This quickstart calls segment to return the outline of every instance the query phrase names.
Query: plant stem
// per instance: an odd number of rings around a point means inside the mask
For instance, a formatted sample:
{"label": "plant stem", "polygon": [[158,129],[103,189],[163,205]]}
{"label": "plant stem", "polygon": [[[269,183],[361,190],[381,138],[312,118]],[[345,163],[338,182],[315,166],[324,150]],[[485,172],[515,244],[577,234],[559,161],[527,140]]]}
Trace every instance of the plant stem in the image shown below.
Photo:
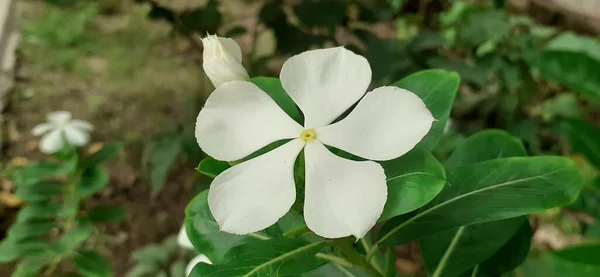
{"label": "plant stem", "polygon": [[331,244],[338,249],[339,249],[341,253],[345,255],[348,260],[354,264],[363,268],[370,276],[375,277],[383,277],[383,273],[377,270],[372,264],[368,262],[363,255],[356,251],[351,241],[347,239],[337,239],[331,241]]}
{"label": "plant stem", "polygon": [[[366,253],[368,254],[372,251],[373,251],[369,242],[364,238],[360,238],[362,239],[359,239]],[[378,260],[376,259],[365,259],[372,264],[374,268],[378,270],[379,272],[383,272],[380,265]]]}
{"label": "plant stem", "polygon": [[250,233],[246,235],[249,237],[256,238],[256,239],[263,240],[269,240],[269,237],[261,235],[262,234],[254,233]]}
{"label": "plant stem", "polygon": [[318,258],[329,261],[337,265],[344,266],[342,267],[347,267],[351,268],[355,266],[354,264],[345,259],[340,257],[327,254],[323,253],[317,253],[315,256]]}
{"label": "plant stem", "polygon": [[442,274],[451,255],[456,247],[461,236],[465,229],[465,227],[464,226],[459,228],[457,232],[443,256],[438,265],[435,271],[432,276],[433,277],[440,277]]}
{"label": "plant stem", "polygon": [[282,234],[285,237],[296,237],[308,232],[310,232],[310,229],[305,225],[303,225],[303,226],[296,228]]}

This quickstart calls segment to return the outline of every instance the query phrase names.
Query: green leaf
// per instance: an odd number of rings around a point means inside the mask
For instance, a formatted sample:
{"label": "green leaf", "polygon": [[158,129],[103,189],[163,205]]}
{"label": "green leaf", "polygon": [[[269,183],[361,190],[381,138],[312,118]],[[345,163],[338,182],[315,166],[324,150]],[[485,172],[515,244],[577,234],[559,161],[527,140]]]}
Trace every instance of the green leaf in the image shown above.
{"label": "green leaf", "polygon": [[[218,1],[214,0],[209,0],[206,6],[191,10],[187,10],[183,12],[178,15],[175,15],[180,22],[182,26],[180,28],[184,30],[189,31],[193,33],[212,33],[212,34],[216,33],[217,29],[221,25],[223,17],[219,10],[219,6]],[[179,23],[175,24],[179,26]]]}
{"label": "green leaf", "polygon": [[422,254],[427,268],[432,275],[436,277],[451,276],[458,276],[489,258],[501,248],[511,238],[527,219],[523,217],[514,218],[460,227],[456,229],[447,231],[431,236],[423,238],[420,242]]}
{"label": "green leaf", "polygon": [[307,0],[301,2],[296,6],[294,8],[294,13],[298,18],[302,25],[309,27],[326,27],[333,31],[337,25],[343,25],[346,17],[347,3],[344,1],[323,1]]}
{"label": "green leaf", "polygon": [[324,261],[317,259],[314,255],[324,246],[324,242],[314,242],[309,244],[301,240],[279,239],[273,239],[264,241],[258,240],[248,241],[244,244],[239,245],[233,248],[226,253],[224,262],[217,265],[210,265],[203,263],[197,264],[189,277],[240,277],[263,276],[295,276],[314,269],[320,266]]}
{"label": "green leaf", "polygon": [[505,38],[508,34],[510,30],[510,26],[507,15],[503,10],[490,7],[474,7],[469,9],[463,14],[463,18],[458,25],[458,37],[461,42],[469,46],[474,47],[478,46],[490,40],[495,40]]}
{"label": "green leaf", "polygon": [[581,153],[585,155],[588,160],[598,168],[600,168],[600,139],[600,128],[586,121],[580,120],[563,120],[561,127],[568,136],[571,146],[571,151],[574,153]]}
{"label": "green leaf", "polygon": [[10,277],[34,277],[38,275],[42,268],[52,263],[53,259],[46,257],[29,257],[22,260],[18,265],[15,270]]}
{"label": "green leaf", "polygon": [[76,253],[71,257],[73,263],[80,273],[87,277],[108,277],[112,276],[112,269],[109,261],[98,253],[94,251],[89,250]]}
{"label": "green leaf", "polygon": [[81,244],[89,238],[95,230],[95,229],[90,220],[84,219],[80,219],[73,228],[64,234],[61,238],[59,242],[60,247],[61,247],[60,251],[64,253],[70,252]]}
{"label": "green leaf", "polygon": [[478,268],[480,275],[485,276],[499,276],[516,268],[528,257],[530,249],[532,236],[533,235],[529,221],[526,220],[517,231],[502,248],[484,262],[480,264]]}
{"label": "green leaf", "polygon": [[227,251],[234,246],[246,242],[244,241],[251,240],[247,237],[231,234],[219,231],[219,227],[209,210],[207,198],[208,196],[208,189],[197,195],[187,206],[185,214],[185,225],[186,231],[190,240],[196,249],[206,255],[209,259],[215,263],[219,263]]}
{"label": "green leaf", "polygon": [[49,233],[55,226],[55,222],[25,222],[23,223],[17,223],[11,226],[8,231],[8,238],[12,240],[18,240],[36,237]]}
{"label": "green leaf", "polygon": [[40,181],[56,176],[63,176],[69,172],[64,172],[63,168],[59,164],[52,162],[35,162],[27,166],[19,169],[14,172],[12,178],[16,185],[17,186],[29,186],[34,184]]}
{"label": "green leaf", "polygon": [[414,149],[404,155],[391,161],[381,162],[387,178],[388,192],[388,198],[382,214],[379,219],[380,222],[396,216],[410,212],[419,208],[426,204],[437,196],[441,191],[446,181],[445,169],[430,152],[418,149]]}
{"label": "green leaf", "polygon": [[145,167],[149,173],[150,177],[150,182],[154,191],[160,191],[164,186],[166,182],[168,172],[171,167],[182,150],[182,143],[181,135],[178,133],[168,133],[162,134],[156,137],[145,150],[143,161]]}
{"label": "green leaf", "polygon": [[117,222],[125,220],[127,216],[126,211],[121,208],[117,206],[100,206],[102,207],[97,207],[89,211],[88,215],[91,221],[96,222]]}
{"label": "green leaf", "polygon": [[256,77],[251,79],[251,82],[267,93],[277,104],[281,108],[293,119],[298,123],[303,124],[303,117],[300,111],[293,100],[283,88],[279,79],[270,77]]}
{"label": "green leaf", "polygon": [[230,167],[229,163],[223,161],[219,161],[211,157],[206,157],[208,158],[203,159],[198,166],[197,170],[201,173],[211,178],[214,178],[221,173]]}
{"label": "green leaf", "polygon": [[150,265],[161,266],[166,265],[170,257],[170,253],[161,246],[153,244],[151,244],[139,250],[135,251],[132,255],[133,259],[142,264],[146,264]]}
{"label": "green leaf", "polygon": [[28,202],[33,202],[46,200],[61,193],[61,192],[65,186],[59,182],[53,181],[43,181],[36,184],[29,186],[23,186],[17,187],[15,194],[21,199]]}
{"label": "green leaf", "polygon": [[591,244],[585,244],[566,248],[554,253],[554,255],[566,260],[579,263],[595,265],[600,265],[600,244],[596,243]]}
{"label": "green leaf", "polygon": [[443,133],[444,128],[448,119],[453,102],[460,83],[460,78],[458,74],[442,70],[424,70],[411,75],[391,85],[409,90],[419,96],[424,102],[436,120],[433,124],[431,129],[422,141],[417,145],[427,150],[432,150],[438,143]]}
{"label": "green leaf", "polygon": [[581,184],[579,173],[572,160],[560,157],[518,157],[493,160],[456,168],[447,172],[448,184],[434,200],[424,207],[413,217],[400,216],[389,221],[380,231],[378,243],[395,244],[401,244],[433,234],[467,225],[515,217],[567,204],[573,201],[579,192]]}
{"label": "green leaf", "polygon": [[545,50],[563,50],[577,52],[586,54],[595,59],[600,61],[600,42],[595,38],[582,36],[575,34],[571,32],[563,32],[554,38],[546,45]]}
{"label": "green leaf", "polygon": [[0,262],[10,262],[21,257],[32,256],[38,256],[49,255],[53,252],[50,244],[46,242],[42,241],[17,241],[11,238],[9,238],[0,242]]}
{"label": "green leaf", "polygon": [[542,253],[541,255],[531,256],[522,266],[517,269],[521,276],[526,277],[541,277],[539,276],[548,277],[596,277],[600,275],[600,266],[575,262],[563,259],[558,256],[551,253]]}
{"label": "green leaf", "polygon": [[83,168],[89,168],[94,166],[99,165],[108,160],[116,156],[123,147],[123,144],[119,142],[112,142],[104,145],[101,149],[89,156],[84,159],[81,166]]}
{"label": "green leaf", "polygon": [[186,263],[182,260],[177,260],[171,264],[169,271],[170,272],[170,276],[174,277],[177,276],[186,276],[186,272],[185,271],[186,267]]}
{"label": "green leaf", "polygon": [[50,219],[54,217],[58,211],[60,207],[60,205],[56,203],[31,203],[22,208],[19,212],[17,216],[17,223],[39,220]]}
{"label": "green leaf", "polygon": [[[152,264],[141,263],[133,267],[128,273],[127,271],[126,277],[144,277],[157,276],[157,272],[161,269],[158,265]],[[172,275],[175,276],[177,275]],[[185,275],[180,275],[183,276]]]}
{"label": "green leaf", "polygon": [[519,139],[501,130],[483,130],[471,136],[456,148],[446,162],[446,167],[451,168],[459,166],[472,164],[488,160],[510,157],[526,156],[527,153]]}
{"label": "green leaf", "polygon": [[88,168],[83,171],[80,181],[79,185],[77,189],[80,196],[88,196],[103,190],[109,182],[109,174],[102,166],[97,165]]}
{"label": "green leaf", "polygon": [[576,52],[556,50],[543,50],[540,54],[530,59],[529,62],[532,66],[537,68],[542,76],[548,79],[561,83],[573,91],[581,94],[593,100],[600,101],[600,60],[597,60],[585,54]]}

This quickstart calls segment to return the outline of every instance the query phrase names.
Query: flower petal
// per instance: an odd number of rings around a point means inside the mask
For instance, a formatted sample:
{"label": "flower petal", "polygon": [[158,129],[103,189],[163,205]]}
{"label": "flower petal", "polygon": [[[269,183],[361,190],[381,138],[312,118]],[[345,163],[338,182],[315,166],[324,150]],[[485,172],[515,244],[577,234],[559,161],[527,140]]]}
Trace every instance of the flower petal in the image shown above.
{"label": "flower petal", "polygon": [[39,147],[41,152],[48,154],[52,154],[61,150],[64,146],[64,140],[62,132],[60,129],[56,129],[45,135],[44,135],[40,141],[40,143]]}
{"label": "flower petal", "polygon": [[66,139],[69,143],[70,144],[76,146],[82,146],[86,145],[89,141],[89,137],[88,133],[77,128],[76,128],[69,124],[69,125],[65,126],[64,131]]}
{"label": "flower petal", "polygon": [[382,167],[377,163],[370,161],[352,161],[334,155],[319,142],[315,141],[307,144],[305,148],[306,186],[304,208],[305,220],[309,229],[321,236],[327,238],[338,238],[353,235],[357,238],[363,237],[376,223],[383,210],[387,196],[386,178]]}
{"label": "flower petal", "polygon": [[177,240],[180,247],[187,249],[194,249],[194,247],[187,234],[185,227],[185,226],[186,225],[182,226],[178,234]]}
{"label": "flower petal", "polygon": [[304,144],[300,139],[295,139],[272,151],[250,160],[231,167],[216,177],[212,183],[209,191],[208,200],[210,210],[222,231],[235,234],[246,234],[262,230],[277,222],[281,217],[285,215],[293,204],[296,196],[293,170],[295,161]]}
{"label": "flower petal", "polygon": [[205,106],[200,112],[197,119],[195,134],[199,145],[204,152],[218,160],[233,161],[241,159],[255,151],[273,142],[284,139],[297,138],[303,130],[301,126],[292,119],[264,92],[255,85],[249,82],[239,81],[233,81],[218,87],[210,96],[206,102]]}
{"label": "flower petal", "polygon": [[194,267],[199,263],[203,263],[212,264],[212,263],[208,257],[202,254],[200,254],[194,258],[190,261],[186,267],[186,276],[189,276],[191,273]]}
{"label": "flower petal", "polygon": [[64,124],[68,122],[71,118],[72,117],[70,112],[66,111],[55,111],[57,112],[52,112],[47,115],[47,120],[50,122],[60,124]]}
{"label": "flower petal", "polygon": [[39,136],[49,132],[50,131],[56,127],[56,125],[52,123],[42,123],[37,125],[32,129],[32,131],[31,132],[33,136]]}
{"label": "flower petal", "polygon": [[327,125],[338,117],[364,95],[371,81],[371,69],[366,59],[342,47],[308,51],[292,57],[284,63],[280,74],[281,84],[305,115],[305,128],[315,128]]}
{"label": "flower petal", "polygon": [[429,131],[434,120],[433,116],[424,103],[418,96],[407,90],[389,86],[378,88],[366,94],[351,113],[345,118],[331,125],[316,129],[318,139],[326,145],[332,146],[364,158],[374,160],[389,160],[400,156],[411,150]]}
{"label": "flower petal", "polygon": [[69,124],[74,127],[81,130],[88,132],[92,131],[93,129],[93,125],[90,123],[86,121],[80,120],[71,120]]}
{"label": "flower petal", "polygon": [[233,39],[229,38],[217,37],[220,42],[226,49],[229,53],[241,63],[242,61],[242,53],[241,49],[237,43]]}

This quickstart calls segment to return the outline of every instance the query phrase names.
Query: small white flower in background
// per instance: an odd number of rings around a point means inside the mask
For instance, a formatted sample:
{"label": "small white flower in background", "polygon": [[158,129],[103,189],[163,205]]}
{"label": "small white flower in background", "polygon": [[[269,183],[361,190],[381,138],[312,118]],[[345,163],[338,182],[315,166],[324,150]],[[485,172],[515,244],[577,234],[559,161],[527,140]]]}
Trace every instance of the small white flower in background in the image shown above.
{"label": "small white flower in background", "polygon": [[240,48],[236,42],[230,38],[217,37],[216,35],[210,35],[202,39],[204,49],[203,52],[203,69],[215,87],[218,87],[223,84],[232,81],[245,81],[249,80],[248,74],[242,64],[242,53]]}
{"label": "small white flower in background", "polygon": [[[422,100],[412,92],[395,87],[385,86],[366,93],[371,80],[371,69],[366,59],[342,47],[303,52],[287,60],[280,73],[280,79],[283,87],[305,115],[304,127],[293,120],[263,91],[251,82],[233,81],[218,87],[207,100],[197,119],[195,135],[200,146],[205,152],[216,159],[230,162],[239,160],[273,142],[290,139],[287,143],[267,153],[229,168],[215,178],[211,185],[208,197],[209,207],[222,231],[237,234],[245,234],[261,230],[275,223],[288,212],[295,200],[294,162],[304,148],[305,168],[305,185],[304,216],[308,228],[322,237],[337,238],[352,235],[360,239],[373,227],[381,214],[387,199],[386,177],[381,165],[372,161],[354,161],[342,158],[329,151],[325,146],[331,146],[369,160],[382,161],[396,158],[408,152],[430,131],[434,118]],[[349,115],[337,122],[331,123],[357,102],[359,102]]]}
{"label": "small white flower in background", "polygon": [[[185,229],[185,225],[184,227],[183,225],[178,234],[178,243],[182,248],[189,249],[194,249],[194,247],[189,238]],[[208,257],[202,254],[200,254],[190,261],[186,267],[186,276],[189,276],[195,265],[201,262],[207,263],[208,264],[212,264],[212,263]]]}
{"label": "small white flower in background", "polygon": [[89,141],[89,134],[93,129],[93,125],[86,121],[72,119],[70,112],[64,111],[58,111],[47,114],[47,123],[39,124],[32,129],[32,135],[37,136],[42,136],[39,147],[42,152],[49,154],[57,152],[64,148],[66,144],[74,146],[85,146]]}
{"label": "small white flower in background", "polygon": [[182,226],[178,234],[177,240],[178,238],[178,244],[183,248],[190,249],[194,249],[194,247],[189,238],[185,229],[185,226]]}
{"label": "small white flower in background", "polygon": [[212,263],[205,255],[201,254],[191,260],[186,267],[186,276],[189,276],[193,269],[196,264],[201,263],[212,264]]}

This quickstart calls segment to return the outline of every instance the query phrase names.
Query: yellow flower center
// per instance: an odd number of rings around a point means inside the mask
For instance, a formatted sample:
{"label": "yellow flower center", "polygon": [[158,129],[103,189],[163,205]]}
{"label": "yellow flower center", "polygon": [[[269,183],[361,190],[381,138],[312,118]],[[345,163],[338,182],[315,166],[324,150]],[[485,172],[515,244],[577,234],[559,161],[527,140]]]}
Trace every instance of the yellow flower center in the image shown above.
{"label": "yellow flower center", "polygon": [[317,137],[317,135],[314,129],[305,129],[307,130],[303,130],[300,135],[300,138],[306,142],[309,142],[313,140]]}

